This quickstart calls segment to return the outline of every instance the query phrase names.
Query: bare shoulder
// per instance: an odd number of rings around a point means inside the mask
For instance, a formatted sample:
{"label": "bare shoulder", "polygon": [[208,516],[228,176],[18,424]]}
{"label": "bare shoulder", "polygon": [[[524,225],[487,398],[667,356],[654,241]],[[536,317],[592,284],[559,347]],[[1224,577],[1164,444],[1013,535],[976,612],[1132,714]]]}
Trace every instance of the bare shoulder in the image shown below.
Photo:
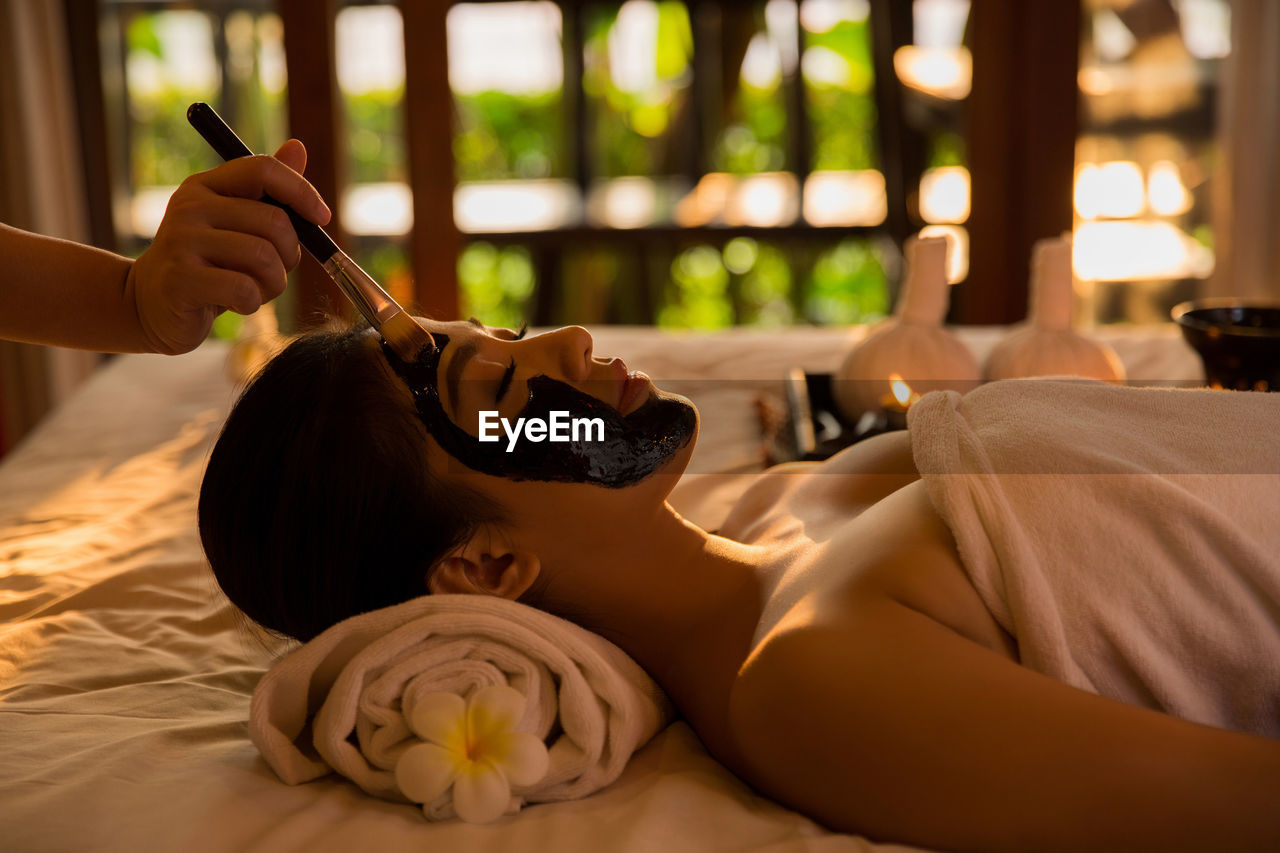
{"label": "bare shoulder", "polygon": [[858,518],[846,550],[847,559],[859,565],[846,585],[813,604],[832,623],[844,622],[863,599],[887,598],[922,614],[962,636],[1009,659],[1017,659],[1014,639],[1004,631],[987,609],[965,571],[951,531],[933,507],[924,482],[918,480],[899,489],[870,507]]}

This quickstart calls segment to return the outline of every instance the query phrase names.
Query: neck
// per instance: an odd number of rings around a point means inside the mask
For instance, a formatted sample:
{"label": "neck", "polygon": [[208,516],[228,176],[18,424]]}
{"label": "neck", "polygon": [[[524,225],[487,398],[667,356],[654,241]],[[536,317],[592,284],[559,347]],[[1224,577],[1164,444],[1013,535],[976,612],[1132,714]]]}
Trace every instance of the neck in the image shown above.
{"label": "neck", "polygon": [[655,679],[721,760],[729,744],[713,742],[725,731],[724,716],[732,683],[747,655],[763,604],[761,572],[765,565],[766,550],[709,534],[664,504],[650,524],[642,525],[644,548],[621,548],[616,540],[593,549],[575,548],[581,564],[583,554],[591,554],[590,564],[568,573],[559,588],[546,590],[548,600],[589,628],[619,645]]}

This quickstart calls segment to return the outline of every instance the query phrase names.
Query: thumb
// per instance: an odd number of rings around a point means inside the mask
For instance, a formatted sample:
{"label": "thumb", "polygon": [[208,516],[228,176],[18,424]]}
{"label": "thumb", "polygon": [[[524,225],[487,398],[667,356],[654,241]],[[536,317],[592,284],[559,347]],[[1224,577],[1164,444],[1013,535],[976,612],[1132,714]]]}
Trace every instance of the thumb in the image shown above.
{"label": "thumb", "polygon": [[305,147],[301,141],[291,138],[282,144],[275,154],[274,157],[301,175],[305,171],[307,160],[307,155]]}

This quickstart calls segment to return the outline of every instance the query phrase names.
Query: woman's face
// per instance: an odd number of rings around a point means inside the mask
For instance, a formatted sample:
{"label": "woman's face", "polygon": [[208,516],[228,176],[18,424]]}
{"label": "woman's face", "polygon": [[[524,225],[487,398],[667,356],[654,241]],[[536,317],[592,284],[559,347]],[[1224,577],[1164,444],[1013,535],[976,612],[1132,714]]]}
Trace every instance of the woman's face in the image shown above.
{"label": "woman's face", "polygon": [[687,462],[697,430],[697,414],[687,399],[658,391],[645,374],[631,371],[619,360],[593,357],[591,335],[577,325],[534,336],[484,326],[477,321],[445,323],[419,319],[437,341],[438,354],[418,367],[405,365],[384,349],[389,365],[415,393],[418,409],[435,442],[446,452],[443,474],[477,472],[513,481],[585,483],[617,489],[635,485],[658,473],[679,475]]}

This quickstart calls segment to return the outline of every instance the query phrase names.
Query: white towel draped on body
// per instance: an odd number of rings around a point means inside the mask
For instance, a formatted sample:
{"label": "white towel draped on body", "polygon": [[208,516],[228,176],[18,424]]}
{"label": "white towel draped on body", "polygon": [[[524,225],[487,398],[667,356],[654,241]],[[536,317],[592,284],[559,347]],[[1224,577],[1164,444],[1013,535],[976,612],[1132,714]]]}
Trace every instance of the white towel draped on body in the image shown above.
{"label": "white towel draped on body", "polygon": [[967,573],[995,619],[1016,638],[1022,664],[1076,687],[1206,724],[1280,737],[1280,394],[1122,387],[1070,380],[1019,380],[989,384],[962,397],[952,391],[926,395],[908,413],[914,456],[934,505],[953,531]]}
{"label": "white towel draped on body", "polygon": [[[397,759],[416,740],[401,712],[401,701],[439,691],[465,696],[492,683],[509,685],[527,698],[519,729],[543,738],[549,748],[550,768],[543,780],[527,790],[514,790],[518,803],[577,799],[610,784],[622,771],[631,755],[669,721],[672,709],[661,690],[633,660],[610,642],[562,619],[515,602],[476,595],[433,595],[346,619],[284,657],[265,674],[252,695],[249,736],[275,772],[285,783],[300,784],[336,771],[372,795],[407,803],[393,776]],[[451,801],[446,793],[425,810],[433,820],[453,816]]]}

